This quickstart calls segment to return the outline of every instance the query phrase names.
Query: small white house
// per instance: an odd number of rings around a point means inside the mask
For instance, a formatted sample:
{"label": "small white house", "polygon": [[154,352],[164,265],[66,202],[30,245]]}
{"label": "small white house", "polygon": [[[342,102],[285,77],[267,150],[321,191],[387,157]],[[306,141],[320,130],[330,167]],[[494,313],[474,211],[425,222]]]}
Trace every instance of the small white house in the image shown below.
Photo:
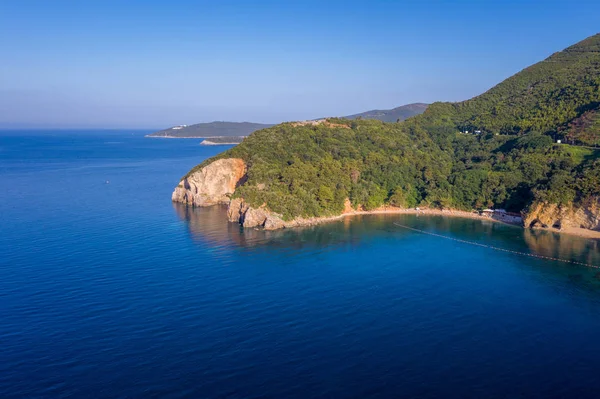
{"label": "small white house", "polygon": [[561,140],[557,140],[557,144],[561,144],[562,141]]}

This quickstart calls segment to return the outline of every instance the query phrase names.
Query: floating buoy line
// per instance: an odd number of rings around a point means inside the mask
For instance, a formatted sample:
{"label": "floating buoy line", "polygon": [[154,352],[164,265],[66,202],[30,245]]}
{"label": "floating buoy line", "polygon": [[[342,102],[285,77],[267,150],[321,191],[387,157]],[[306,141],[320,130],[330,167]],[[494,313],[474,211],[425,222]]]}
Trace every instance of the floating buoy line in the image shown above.
{"label": "floating buoy line", "polygon": [[462,243],[481,247],[498,251],[524,256],[572,264],[588,267],[596,269],[600,269],[600,266],[576,261],[557,258],[528,253],[506,249],[476,242],[459,239],[415,228],[395,222],[393,224],[399,227],[423,234],[445,239]]}

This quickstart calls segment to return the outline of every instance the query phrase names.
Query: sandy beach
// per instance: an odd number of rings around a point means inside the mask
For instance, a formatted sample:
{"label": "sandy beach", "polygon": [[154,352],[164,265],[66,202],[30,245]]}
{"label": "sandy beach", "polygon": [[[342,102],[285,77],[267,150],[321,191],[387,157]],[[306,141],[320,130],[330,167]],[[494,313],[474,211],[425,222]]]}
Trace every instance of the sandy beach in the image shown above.
{"label": "sandy beach", "polygon": [[[349,210],[340,215],[330,217],[303,219],[297,219],[297,226],[305,226],[328,222],[359,215],[394,214],[407,214],[450,217],[465,218],[502,223],[512,225],[523,227],[521,218],[506,214],[495,213],[482,215],[478,213],[458,210],[443,209],[445,210],[424,208],[418,210],[414,208],[407,209],[387,206],[368,211],[358,210]],[[592,239],[600,239],[600,231],[578,228],[566,228],[562,229],[550,228],[535,228],[556,233],[565,234]]]}

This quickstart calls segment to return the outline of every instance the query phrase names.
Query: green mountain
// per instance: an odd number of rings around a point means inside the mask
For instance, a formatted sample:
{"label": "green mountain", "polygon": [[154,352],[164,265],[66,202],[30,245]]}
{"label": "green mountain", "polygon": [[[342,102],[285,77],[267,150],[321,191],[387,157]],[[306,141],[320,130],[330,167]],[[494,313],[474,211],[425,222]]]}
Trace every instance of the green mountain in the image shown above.
{"label": "green mountain", "polygon": [[217,121],[215,122],[194,124],[192,125],[182,125],[176,126],[147,135],[147,137],[191,138],[227,137],[232,137],[247,136],[257,130],[273,126],[272,124],[264,124],[245,122],[221,122]]}
{"label": "green mountain", "polygon": [[240,158],[247,164],[247,174],[233,194],[233,198],[242,198],[248,206],[280,214],[286,220],[301,217],[337,215],[343,211],[346,199],[367,210],[388,204],[404,207],[425,206],[470,210],[491,207],[528,212],[539,204],[554,204],[560,212],[568,206],[574,212],[589,201],[597,201],[600,195],[600,153],[594,149],[565,143],[592,145],[600,144],[598,113],[600,102],[600,35],[595,35],[521,71],[478,97],[460,103],[433,103],[423,114],[398,123],[364,120],[330,119],[322,123],[286,123],[255,132],[241,144],[197,166],[188,175],[220,158]]}
{"label": "green mountain", "polygon": [[[600,95],[598,89],[600,85],[600,33],[553,55],[542,61],[527,68],[499,84],[483,94],[467,101],[452,104],[438,103],[431,105],[429,118],[435,122],[449,120],[462,131],[477,131],[505,134],[524,134],[534,132],[539,132],[577,144],[600,145],[600,135],[596,134],[589,137],[582,136],[578,125],[593,125],[595,134],[600,132],[597,114],[600,106]],[[582,117],[590,122],[577,120]]]}
{"label": "green mountain", "polygon": [[345,119],[370,119],[379,120],[385,122],[392,122],[403,121],[410,117],[421,114],[428,108],[428,104],[422,103],[413,103],[387,110],[373,110],[343,117]]}

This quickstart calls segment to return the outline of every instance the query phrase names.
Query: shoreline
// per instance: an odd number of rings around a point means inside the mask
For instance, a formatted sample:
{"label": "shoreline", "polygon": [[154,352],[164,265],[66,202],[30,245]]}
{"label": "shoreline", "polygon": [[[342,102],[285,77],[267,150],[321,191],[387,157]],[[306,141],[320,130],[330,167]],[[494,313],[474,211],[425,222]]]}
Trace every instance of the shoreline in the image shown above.
{"label": "shoreline", "polygon": [[522,221],[514,221],[510,222],[506,220],[495,219],[489,216],[485,216],[466,211],[454,210],[422,209],[417,210],[413,208],[408,209],[391,207],[379,208],[370,211],[358,210],[347,211],[339,215],[309,218],[298,218],[291,221],[287,222],[285,228],[306,226],[315,225],[321,223],[340,220],[346,217],[368,215],[407,214],[433,216],[446,216],[482,220],[501,223],[516,226],[522,227]]}
{"label": "shoreline", "polygon": [[[523,225],[521,218],[514,217],[511,219],[504,220],[490,216],[477,214],[472,212],[456,210],[420,209],[406,209],[390,207],[386,207],[368,211],[359,211],[355,210],[346,212],[336,216],[330,216],[314,218],[300,218],[289,222],[285,222],[284,228],[303,227],[312,226],[329,222],[339,221],[347,217],[367,215],[388,215],[403,214],[450,217],[495,222],[527,229]],[[550,228],[533,228],[530,230],[537,230],[569,235],[589,239],[600,239],[600,231],[578,228],[568,228],[560,230],[556,228],[548,227]]]}
{"label": "shoreline", "polygon": [[237,145],[241,143],[242,142],[230,142],[218,143],[210,141],[205,139],[198,145],[209,146],[228,145]]}

